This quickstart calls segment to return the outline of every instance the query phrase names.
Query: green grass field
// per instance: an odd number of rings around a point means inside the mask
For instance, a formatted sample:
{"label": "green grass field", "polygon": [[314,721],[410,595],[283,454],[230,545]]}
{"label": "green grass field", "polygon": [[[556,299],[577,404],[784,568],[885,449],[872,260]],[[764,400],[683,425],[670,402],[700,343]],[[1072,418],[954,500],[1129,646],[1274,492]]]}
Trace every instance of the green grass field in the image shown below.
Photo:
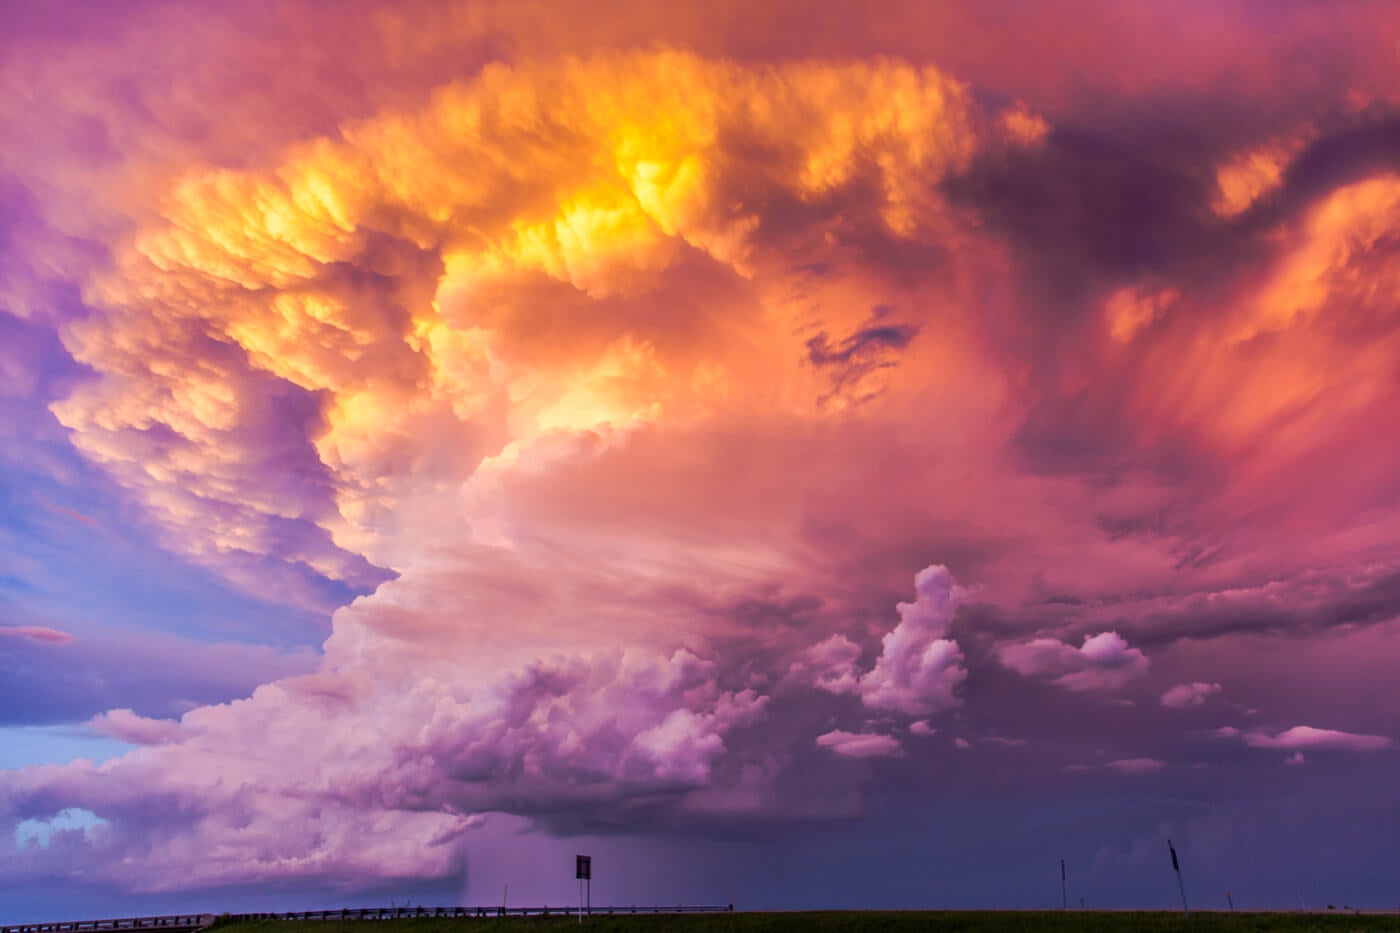
{"label": "green grass field", "polygon": [[[591,933],[649,933],[656,930],[683,933],[799,933],[803,931],[832,931],[836,933],[911,933],[926,930],[998,933],[1024,930],[1048,933],[1059,931],[1225,931],[1400,931],[1400,915],[1253,913],[1195,913],[1188,919],[1177,913],[1156,912],[1016,911],[836,911],[828,912],[754,913],[678,916],[633,915],[588,917],[583,923]],[[577,918],[551,917],[466,919],[412,919],[373,921],[259,921],[221,925],[218,933],[462,933],[483,925],[494,933],[533,933],[537,931],[578,929]]]}

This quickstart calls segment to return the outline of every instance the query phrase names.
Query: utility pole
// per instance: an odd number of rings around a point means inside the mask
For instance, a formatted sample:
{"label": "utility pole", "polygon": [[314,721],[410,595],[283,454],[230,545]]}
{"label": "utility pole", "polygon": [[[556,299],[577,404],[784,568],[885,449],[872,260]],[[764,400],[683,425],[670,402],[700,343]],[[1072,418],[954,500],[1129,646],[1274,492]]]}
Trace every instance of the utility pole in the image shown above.
{"label": "utility pole", "polygon": [[1067,909],[1067,886],[1065,861],[1062,857],[1060,861],[1062,888],[1062,910]]}
{"label": "utility pole", "polygon": [[1173,867],[1177,877],[1179,889],[1182,901],[1184,914],[1189,918],[1189,909],[1184,889],[1180,867],[1176,851],[1170,839],[1167,839]]}

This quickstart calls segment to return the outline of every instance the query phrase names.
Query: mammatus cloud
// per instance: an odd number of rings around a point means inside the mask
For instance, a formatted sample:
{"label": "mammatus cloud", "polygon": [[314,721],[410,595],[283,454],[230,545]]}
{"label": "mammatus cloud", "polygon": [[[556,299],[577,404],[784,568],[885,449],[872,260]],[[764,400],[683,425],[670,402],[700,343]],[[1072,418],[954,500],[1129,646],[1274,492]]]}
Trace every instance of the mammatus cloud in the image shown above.
{"label": "mammatus cloud", "polygon": [[1113,690],[1146,673],[1150,662],[1140,650],[1133,648],[1115,631],[1084,637],[1083,645],[1078,649],[1054,639],[1040,639],[1003,646],[998,651],[998,657],[1003,665],[1024,676],[1048,679],[1055,684],[1074,691]]}
{"label": "mammatus cloud", "polygon": [[74,640],[74,636],[68,633],[45,626],[0,626],[0,638],[26,639],[36,642],[48,644],[66,644]]}
{"label": "mammatus cloud", "polygon": [[1218,695],[1222,689],[1219,683],[1210,683],[1194,682],[1187,684],[1179,684],[1166,691],[1162,696],[1160,700],[1162,706],[1177,709],[1203,705],[1211,696]]}

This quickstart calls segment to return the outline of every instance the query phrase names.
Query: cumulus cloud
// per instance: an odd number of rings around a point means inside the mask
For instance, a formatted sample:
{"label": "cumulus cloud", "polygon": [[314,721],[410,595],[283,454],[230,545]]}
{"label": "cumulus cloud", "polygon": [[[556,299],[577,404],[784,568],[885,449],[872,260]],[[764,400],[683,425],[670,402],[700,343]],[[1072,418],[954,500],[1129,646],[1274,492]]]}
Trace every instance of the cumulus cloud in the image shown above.
{"label": "cumulus cloud", "polygon": [[931,564],[915,576],[916,600],[897,604],[898,623],[881,638],[882,650],[871,669],[862,673],[859,666],[860,647],[839,633],[804,651],[789,673],[823,691],[838,694],[856,694],[867,708],[923,717],[953,707],[959,702],[955,692],[968,676],[963,655],[956,641],[945,637],[964,593],[945,566]]}
{"label": "cumulus cloud", "polygon": [[[427,106],[348,124],[338,136],[291,148],[271,171],[194,170],[176,179],[160,201],[160,217],[137,231],[111,271],[90,286],[107,315],[70,322],[61,333],[69,353],[100,375],[52,407],[80,450],[138,495],[180,550],[225,570],[248,554],[297,561],[330,578],[369,588],[386,576],[363,558],[392,560],[373,544],[392,522],[394,501],[412,481],[465,479],[484,458],[548,431],[575,431],[654,418],[658,409],[709,405],[738,374],[723,339],[698,344],[687,325],[646,316],[628,300],[686,285],[696,274],[754,279],[786,259],[772,251],[760,207],[772,199],[789,201],[817,227],[841,211],[861,211],[890,236],[941,235],[923,226],[938,221],[935,180],[964,166],[983,147],[1024,145],[958,83],[934,69],[895,64],[743,68],[675,50],[516,68],[492,65],[476,80],[443,86]],[[888,366],[913,335],[906,325],[868,326],[839,347],[821,350],[823,365]],[[554,344],[539,317],[554,308],[574,331],[565,345]],[[427,439],[456,448],[452,458],[429,455]],[[854,201],[844,192],[870,183],[879,195]],[[790,372],[803,364],[802,344],[792,337]],[[840,132],[829,118],[834,108],[851,116]],[[758,163],[740,153],[762,150]]]}
{"label": "cumulus cloud", "polygon": [[1093,635],[1086,635],[1081,648],[1075,648],[1055,639],[1036,639],[1028,642],[1005,645],[998,649],[998,658],[1004,666],[1024,676],[1048,679],[1058,685],[1074,691],[1113,690],[1146,673],[1150,660],[1138,649],[1132,648],[1115,630]]}
{"label": "cumulus cloud", "polygon": [[181,735],[180,723],[173,720],[155,719],[141,716],[128,709],[113,709],[105,712],[88,721],[87,725],[89,729],[117,740],[137,745],[162,745],[177,741]]}
{"label": "cumulus cloud", "polygon": [[932,565],[919,572],[915,579],[916,600],[912,603],[902,602],[896,607],[901,621],[882,640],[882,651],[873,669],[862,676],[859,686],[860,697],[867,706],[922,717],[952,707],[959,702],[954,692],[967,676],[964,657],[956,641],[945,637],[963,593],[945,566]]}
{"label": "cumulus cloud", "polygon": [[860,689],[861,672],[858,663],[861,652],[860,647],[839,633],[805,651],[801,660],[793,664],[792,673],[800,677],[808,677],[816,688],[835,694],[854,693]]}
{"label": "cumulus cloud", "polygon": [[1211,696],[1218,695],[1222,689],[1221,685],[1217,683],[1192,682],[1185,684],[1179,684],[1167,690],[1162,696],[1160,700],[1162,706],[1170,708],[1179,709],[1203,705]]}
{"label": "cumulus cloud", "polygon": [[888,757],[903,754],[899,741],[892,736],[875,733],[852,733],[840,730],[833,730],[817,737],[816,744],[839,755],[857,758]]}
{"label": "cumulus cloud", "polygon": [[1243,733],[1242,739],[1247,746],[1262,748],[1303,749],[1337,749],[1357,751],[1371,751],[1389,748],[1394,744],[1391,738],[1384,736],[1349,733],[1341,731],[1304,726],[1296,726],[1271,735],[1263,730]]}
{"label": "cumulus cloud", "polygon": [[[143,889],[254,880],[267,876],[322,877],[340,872],[439,876],[461,868],[463,853],[458,842],[480,813],[503,809],[543,818],[585,807],[597,814],[642,799],[705,811],[694,790],[745,778],[714,773],[732,733],[761,719],[769,699],[750,689],[726,690],[715,684],[715,664],[681,649],[668,657],[616,656],[539,662],[475,685],[453,677],[450,663],[373,687],[383,665],[305,675],[260,688],[246,701],[191,710],[179,723],[151,720],[120,709],[100,716],[89,726],[108,735],[148,746],[97,768],[86,762],[0,773],[0,815],[12,819],[46,819],[63,804],[85,808],[112,825],[113,831],[86,841],[82,853],[48,850],[9,864],[17,871],[39,872],[75,857],[98,875]],[[236,860],[207,860],[174,872],[182,851],[228,847],[242,850]],[[302,836],[282,832],[288,820],[302,823],[314,816],[319,832]],[[357,837],[367,826],[383,823],[381,842],[368,845]],[[158,798],[172,803],[161,820],[149,820],[149,802]],[[426,840],[421,853],[409,840]]]}

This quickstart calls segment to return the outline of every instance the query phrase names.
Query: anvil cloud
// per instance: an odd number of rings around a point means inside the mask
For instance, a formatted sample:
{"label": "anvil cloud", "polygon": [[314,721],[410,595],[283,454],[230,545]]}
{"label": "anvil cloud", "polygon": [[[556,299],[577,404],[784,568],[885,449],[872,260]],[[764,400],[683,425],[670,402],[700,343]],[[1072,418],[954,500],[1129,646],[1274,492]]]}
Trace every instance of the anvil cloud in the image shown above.
{"label": "anvil cloud", "polygon": [[[567,855],[590,845],[627,870],[611,897],[779,904],[1042,906],[1053,861],[1067,855],[1098,905],[1164,903],[1157,852],[1169,834],[1201,872],[1262,905],[1292,900],[1297,875],[1331,886],[1317,898],[1382,904],[1394,869],[1400,640],[1400,385],[1400,69],[1384,39],[1400,27],[1389,5],[1272,4],[887,4],[651,4],[254,2],[231,8],[74,2],[10,4],[0,15],[0,491],[0,731],[16,754],[0,762],[0,909],[28,917],[31,892],[63,890],[99,912],[137,903],[288,904],[384,894],[494,903],[503,882],[526,901],[568,898]],[[855,885],[844,893],[759,872],[776,861],[818,871],[812,833],[837,834]],[[929,888],[928,861],[952,839],[961,851]]]}

